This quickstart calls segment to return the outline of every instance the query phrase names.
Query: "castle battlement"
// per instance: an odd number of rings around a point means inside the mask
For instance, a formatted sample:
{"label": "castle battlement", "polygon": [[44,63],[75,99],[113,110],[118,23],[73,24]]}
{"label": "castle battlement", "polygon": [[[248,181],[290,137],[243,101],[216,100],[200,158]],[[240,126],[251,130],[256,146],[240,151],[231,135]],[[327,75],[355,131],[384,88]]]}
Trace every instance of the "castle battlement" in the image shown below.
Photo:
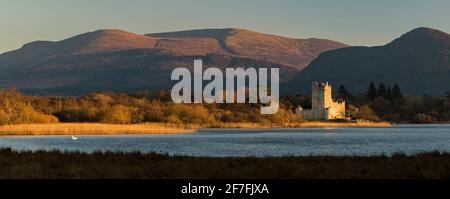
{"label": "castle battlement", "polygon": [[316,82],[312,82],[312,109],[304,109],[299,107],[297,112],[305,119],[345,119],[345,102],[341,101],[335,102],[332,98],[332,89],[331,85],[327,82],[323,83]]}

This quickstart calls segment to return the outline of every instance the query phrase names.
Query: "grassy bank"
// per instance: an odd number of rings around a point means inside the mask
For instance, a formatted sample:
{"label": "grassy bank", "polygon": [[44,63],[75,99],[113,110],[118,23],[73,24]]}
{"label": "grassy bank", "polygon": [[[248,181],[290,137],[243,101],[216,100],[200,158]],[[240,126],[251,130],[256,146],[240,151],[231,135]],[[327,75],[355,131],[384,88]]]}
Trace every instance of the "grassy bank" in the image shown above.
{"label": "grassy bank", "polygon": [[450,178],[450,153],[426,153],[409,156],[404,155],[363,157],[355,157],[351,156],[341,157],[326,156],[296,157],[248,158],[216,158],[173,156],[161,155],[152,153],[148,154],[137,153],[97,153],[89,154],[73,152],[69,153],[56,152],[16,152],[4,148],[0,153],[0,178],[145,178],[168,179],[187,178],[191,179],[232,178],[244,179],[249,178],[277,178],[284,179],[288,178],[319,179],[337,178],[342,179],[370,178],[407,179],[428,178],[435,179]]}
{"label": "grassy bank", "polygon": [[49,124],[24,124],[6,125],[0,126],[0,135],[94,135],[125,134],[159,134],[182,133],[186,133],[193,132],[193,130],[179,127],[174,125],[166,124],[155,124],[151,123],[141,124],[131,124],[127,125],[121,124],[111,124],[89,123],[51,123]]}
{"label": "grassy bank", "polygon": [[197,129],[202,128],[291,128],[314,127],[383,127],[391,125],[386,122],[321,122],[298,122],[296,123],[272,124],[250,123],[229,123],[183,124],[152,123],[136,124],[131,124],[127,125],[123,124],[112,124],[90,123],[60,123],[38,124],[24,124],[6,125],[0,126],[0,135],[99,135],[122,134],[159,134],[182,133],[186,133],[193,132]]}
{"label": "grassy bank", "polygon": [[342,122],[322,121],[324,122],[316,121],[312,121],[310,122],[299,122],[283,123],[279,124],[275,123],[274,124],[252,123],[215,123],[195,125],[196,124],[187,125],[192,128],[293,128],[316,127],[386,127],[391,126],[391,123],[387,122]]}

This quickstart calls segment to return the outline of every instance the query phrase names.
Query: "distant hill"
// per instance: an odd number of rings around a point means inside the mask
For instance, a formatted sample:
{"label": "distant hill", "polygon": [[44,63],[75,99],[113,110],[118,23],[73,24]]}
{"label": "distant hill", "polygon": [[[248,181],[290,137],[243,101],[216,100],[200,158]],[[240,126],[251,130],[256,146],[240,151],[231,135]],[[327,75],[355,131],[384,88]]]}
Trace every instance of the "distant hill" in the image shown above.
{"label": "distant hill", "polygon": [[95,91],[115,91],[132,92],[145,89],[154,90],[169,89],[173,83],[170,79],[171,70],[176,67],[183,67],[192,68],[194,58],[202,58],[206,66],[223,67],[241,66],[264,67],[279,67],[281,72],[281,81],[286,82],[324,51],[345,47],[345,44],[329,40],[315,39],[294,39],[260,33],[248,30],[232,28],[228,29],[210,29],[140,35],[120,30],[108,29],[85,33],[60,41],[37,41],[26,44],[21,48],[0,55],[0,87],[4,88],[13,86],[23,91],[38,93],[51,93],[77,95]]}
{"label": "distant hill", "polygon": [[310,86],[312,81],[328,81],[332,83],[335,89],[342,83],[352,92],[356,94],[366,91],[370,81],[378,82],[383,82],[388,85],[398,83],[406,94],[417,95],[443,95],[450,90],[450,34],[441,31],[429,28],[417,28],[403,35],[399,38],[386,45],[374,47],[349,47],[328,51],[323,53],[304,70],[297,74],[289,83],[286,91],[293,93],[310,93]]}
{"label": "distant hill", "polygon": [[232,28],[228,29],[211,29],[195,30],[175,32],[148,34],[149,36],[161,38],[180,39],[179,45],[176,43],[172,45],[163,43],[159,46],[165,50],[165,45],[169,45],[168,49],[184,49],[188,47],[196,49],[197,45],[186,45],[181,41],[188,40],[197,39],[201,41],[207,49],[204,53],[218,52],[236,56],[254,58],[254,59],[265,60],[296,68],[301,70],[305,67],[322,52],[338,48],[347,47],[347,45],[334,41],[323,39],[295,39],[272,35],[255,32],[250,30]]}

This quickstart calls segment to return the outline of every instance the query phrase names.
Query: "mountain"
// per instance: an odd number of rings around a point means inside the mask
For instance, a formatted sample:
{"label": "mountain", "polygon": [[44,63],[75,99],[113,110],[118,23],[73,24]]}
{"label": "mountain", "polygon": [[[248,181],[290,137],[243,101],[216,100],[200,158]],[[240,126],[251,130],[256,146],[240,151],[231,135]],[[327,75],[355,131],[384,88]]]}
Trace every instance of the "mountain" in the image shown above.
{"label": "mountain", "polygon": [[53,57],[67,55],[72,55],[93,53],[109,51],[114,51],[130,49],[137,49],[154,48],[156,44],[157,39],[148,36],[138,35],[126,31],[109,29],[107,30],[98,30],[98,31],[81,34],[58,42],[40,41],[33,42],[26,44],[20,49],[2,54],[1,57],[8,57],[12,59],[20,58],[21,60],[25,59],[27,60],[39,58]]}
{"label": "mountain", "polygon": [[387,44],[383,46],[369,47],[349,47],[328,51],[321,54],[307,68],[296,75],[288,84],[288,91],[292,93],[310,93],[310,85],[312,81],[329,81],[336,88],[342,84],[354,94],[360,93],[366,91],[370,82],[373,81],[377,83],[383,82],[390,85],[398,82],[404,93],[412,95],[443,95],[450,90],[450,34],[441,31],[429,28],[417,28],[407,33]]}
{"label": "mountain", "polygon": [[[153,37],[175,39],[194,39],[202,40],[204,45],[209,44],[206,53],[213,51],[235,56],[246,57],[261,60],[266,60],[283,65],[294,67],[300,70],[304,68],[322,52],[333,49],[347,47],[347,45],[334,41],[322,39],[295,39],[272,35],[260,33],[254,31],[242,29],[231,28],[227,29],[211,29],[195,30],[175,32],[148,34]],[[195,45],[184,45],[181,41],[179,46],[189,46],[193,47]],[[178,48],[175,43],[170,49]]]}
{"label": "mountain", "polygon": [[260,33],[248,30],[231,28],[229,29],[209,29],[141,35],[120,30],[108,29],[85,33],[60,41],[37,41],[26,44],[19,49],[5,53],[0,55],[0,87],[4,88],[13,86],[23,91],[35,93],[51,93],[77,95],[95,91],[115,91],[132,92],[140,90],[154,90],[169,89],[174,82],[169,80],[172,68],[181,67],[193,68],[193,59],[202,58],[206,67],[280,67],[280,80],[286,82],[321,53],[328,50],[346,47],[345,44],[329,40],[315,39],[295,39]]}

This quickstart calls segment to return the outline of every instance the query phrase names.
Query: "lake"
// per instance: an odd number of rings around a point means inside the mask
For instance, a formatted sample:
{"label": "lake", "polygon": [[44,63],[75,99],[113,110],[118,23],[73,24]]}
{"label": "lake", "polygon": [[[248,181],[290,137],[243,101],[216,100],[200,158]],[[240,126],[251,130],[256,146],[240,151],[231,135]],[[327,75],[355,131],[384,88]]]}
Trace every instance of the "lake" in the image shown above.
{"label": "lake", "polygon": [[398,152],[409,154],[430,151],[450,152],[450,125],[443,124],[441,125],[396,125],[384,128],[308,128],[286,129],[203,129],[191,134],[151,135],[125,135],[103,136],[78,136],[78,140],[72,140],[70,136],[12,136],[0,137],[0,148],[11,148],[17,150],[52,150],[93,152],[94,151],[133,151],[167,153],[173,155],[205,156],[214,157],[237,156],[294,156],[317,155],[359,155],[363,156],[383,154],[388,155]]}

